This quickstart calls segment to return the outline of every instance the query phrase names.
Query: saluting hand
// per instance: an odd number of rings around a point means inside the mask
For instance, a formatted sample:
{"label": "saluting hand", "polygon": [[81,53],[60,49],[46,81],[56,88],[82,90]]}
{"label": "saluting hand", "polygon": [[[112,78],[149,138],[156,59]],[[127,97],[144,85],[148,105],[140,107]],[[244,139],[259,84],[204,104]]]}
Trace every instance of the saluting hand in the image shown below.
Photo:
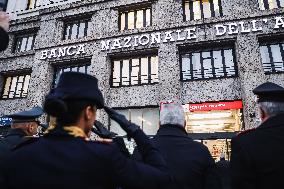
{"label": "saluting hand", "polygon": [[138,130],[139,130],[139,126],[135,125],[137,124],[132,123],[126,119],[127,118],[123,115],[118,113],[114,110],[110,108],[105,106],[104,108],[105,110],[108,114],[110,118],[117,122],[126,133],[131,137],[132,137],[134,133]]}

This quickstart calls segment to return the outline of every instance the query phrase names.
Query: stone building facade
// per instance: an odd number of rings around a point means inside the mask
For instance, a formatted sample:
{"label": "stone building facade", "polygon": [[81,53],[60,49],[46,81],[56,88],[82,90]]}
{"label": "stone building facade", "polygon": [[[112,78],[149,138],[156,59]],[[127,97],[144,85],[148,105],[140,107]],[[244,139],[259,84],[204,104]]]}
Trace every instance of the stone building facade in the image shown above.
{"label": "stone building facade", "polygon": [[[254,96],[252,90],[258,85],[266,81],[272,81],[284,87],[284,46],[283,42],[284,22],[284,0],[278,0],[202,0],[187,1],[183,0],[84,0],[80,1],[64,1],[46,6],[37,6],[16,11],[11,10],[13,17],[9,34],[11,39],[8,49],[0,53],[0,88],[2,97],[0,101],[0,116],[38,105],[42,105],[45,94],[55,85],[57,76],[63,71],[72,70],[86,72],[97,77],[107,105],[117,109],[129,116],[129,109],[140,111],[132,111],[133,120],[136,113],[142,123],[149,122],[145,126],[146,133],[154,134],[157,129],[158,109],[160,102],[173,99],[178,100],[185,105],[185,110],[190,113],[194,110],[207,111],[209,117],[203,114],[194,117],[209,119],[217,115],[213,120],[220,120],[217,114],[213,116],[210,111],[224,114],[227,109],[237,109],[235,119],[239,119],[233,125],[238,125],[236,129],[223,130],[213,129],[194,133],[194,128],[189,131],[195,139],[217,138],[224,139],[229,138],[240,130],[256,127],[259,120]],[[103,112],[99,112],[99,118],[112,130],[119,132],[116,127]],[[7,80],[10,76],[10,90]],[[14,88],[20,83],[20,89]],[[195,127],[201,126],[196,123]]]}

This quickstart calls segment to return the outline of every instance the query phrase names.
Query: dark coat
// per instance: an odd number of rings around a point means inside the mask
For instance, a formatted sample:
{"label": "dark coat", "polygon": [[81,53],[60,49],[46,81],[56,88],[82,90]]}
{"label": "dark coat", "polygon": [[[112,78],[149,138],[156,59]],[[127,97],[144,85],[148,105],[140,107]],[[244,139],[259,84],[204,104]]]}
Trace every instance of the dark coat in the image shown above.
{"label": "dark coat", "polygon": [[9,41],[9,36],[7,32],[1,27],[0,28],[0,51],[2,51],[6,49],[8,45]]}
{"label": "dark coat", "polygon": [[27,142],[22,146],[18,147],[15,151],[11,153],[2,166],[2,172],[0,176],[0,185],[2,189],[9,188],[13,189],[20,188],[28,188],[55,189],[62,188],[69,189],[82,188],[86,189],[90,188],[95,189],[112,189],[118,186],[133,188],[159,189],[171,184],[172,180],[167,171],[166,165],[156,149],[152,146],[150,141],[142,131],[137,131],[135,136],[146,160],[146,163],[137,162],[125,157],[119,150],[116,144],[110,143],[105,143],[93,141],[87,141],[83,138],[66,135],[51,134],[37,139],[33,139]]}
{"label": "dark coat", "polygon": [[230,168],[230,162],[224,159],[222,159],[216,163],[216,173],[219,179],[219,181],[221,185],[220,189],[231,189],[231,185]]}
{"label": "dark coat", "polygon": [[18,144],[22,142],[23,142],[25,136],[27,136],[25,132],[23,130],[19,129],[11,129],[8,133],[4,138],[0,140],[0,160],[1,160],[10,153],[13,148]]}
{"label": "dark coat", "polygon": [[[156,135],[152,140],[156,148],[158,148],[162,154],[166,161],[172,174],[174,175],[181,188],[192,189],[202,189],[207,183],[212,182],[208,178],[209,172],[214,164],[214,161],[211,155],[206,146],[198,142],[194,141],[189,137],[184,129],[179,126],[171,125],[162,125],[158,131]],[[134,150],[133,158],[143,161],[143,159],[139,153],[137,149]]]}
{"label": "dark coat", "polygon": [[284,140],[284,113],[270,118],[263,123],[257,128],[249,131],[244,132],[232,139],[231,169],[232,179],[232,183],[233,189],[257,189],[278,188],[282,188],[283,184],[284,172],[284,146],[283,148]]}

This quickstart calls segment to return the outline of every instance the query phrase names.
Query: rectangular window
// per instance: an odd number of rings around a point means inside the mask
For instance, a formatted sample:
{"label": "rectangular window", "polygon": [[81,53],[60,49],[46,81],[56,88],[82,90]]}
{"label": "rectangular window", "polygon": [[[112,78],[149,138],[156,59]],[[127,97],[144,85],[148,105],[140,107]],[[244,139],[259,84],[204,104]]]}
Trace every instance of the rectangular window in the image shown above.
{"label": "rectangular window", "polygon": [[151,8],[142,8],[144,9],[139,9],[124,11],[120,11],[119,14],[119,29],[122,30],[126,30],[130,29],[141,28],[146,27],[151,25]]}
{"label": "rectangular window", "polygon": [[284,0],[258,0],[260,10],[262,10],[271,9],[284,7]]}
{"label": "rectangular window", "polygon": [[150,84],[158,83],[158,56],[144,56],[146,57],[133,58],[129,59],[117,60],[112,61],[112,86],[114,87],[127,86],[139,85]]}
{"label": "rectangular window", "polygon": [[13,76],[7,76],[5,77],[5,81],[4,88],[2,94],[2,99],[6,99],[21,98],[27,97],[29,84],[30,80],[30,74],[19,74],[21,75]]}
{"label": "rectangular window", "polygon": [[213,17],[217,17],[222,16],[222,13],[221,0],[184,0],[183,4],[184,12],[184,20],[186,21],[191,20],[195,20]]}
{"label": "rectangular window", "polygon": [[39,5],[40,3],[40,1],[38,0],[27,0],[27,8],[25,9],[33,9],[37,7],[37,6],[41,6]]}
{"label": "rectangular window", "polygon": [[34,32],[33,34],[23,35],[16,36],[16,40],[14,50],[16,52],[24,52],[28,51],[33,50],[35,41],[36,34]]}
{"label": "rectangular window", "polygon": [[[125,116],[126,116],[127,119],[133,123],[137,124],[147,135],[155,135],[158,129],[159,123],[159,108],[145,108],[141,109],[131,109],[115,110],[119,113]],[[110,130],[116,133],[120,136],[127,135],[115,121],[111,120],[111,123]]]}
{"label": "rectangular window", "polygon": [[216,78],[229,77],[233,77],[237,75],[237,68],[234,57],[234,53],[233,49],[228,48],[228,49],[215,50],[211,50],[198,52],[194,52],[186,53],[181,55],[181,77],[182,81],[195,80],[201,79]]}
{"label": "rectangular window", "polygon": [[265,74],[276,73],[280,72],[284,72],[284,43],[278,43],[274,44],[271,44],[261,45],[260,48],[262,63]]}
{"label": "rectangular window", "polygon": [[89,32],[90,28],[91,20],[90,18],[88,19],[84,19],[71,22],[67,22],[65,23],[64,32],[64,36],[63,38],[64,40],[69,39],[76,39],[85,37],[89,35],[90,31]]}
{"label": "rectangular window", "polygon": [[53,86],[56,86],[60,77],[60,75],[64,72],[79,72],[89,74],[90,72],[90,65],[88,64],[84,65],[72,65],[56,67],[55,70],[55,74],[53,84]]}

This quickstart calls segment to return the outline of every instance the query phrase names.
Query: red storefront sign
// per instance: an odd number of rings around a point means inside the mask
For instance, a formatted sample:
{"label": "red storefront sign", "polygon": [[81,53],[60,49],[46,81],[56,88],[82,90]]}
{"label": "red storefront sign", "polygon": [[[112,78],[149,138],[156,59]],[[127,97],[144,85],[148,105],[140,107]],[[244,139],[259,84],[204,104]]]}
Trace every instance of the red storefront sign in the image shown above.
{"label": "red storefront sign", "polygon": [[189,111],[193,112],[194,111],[202,111],[219,110],[237,109],[241,109],[243,107],[242,102],[243,101],[232,101],[230,102],[223,102],[209,103],[193,104],[189,104]]}

